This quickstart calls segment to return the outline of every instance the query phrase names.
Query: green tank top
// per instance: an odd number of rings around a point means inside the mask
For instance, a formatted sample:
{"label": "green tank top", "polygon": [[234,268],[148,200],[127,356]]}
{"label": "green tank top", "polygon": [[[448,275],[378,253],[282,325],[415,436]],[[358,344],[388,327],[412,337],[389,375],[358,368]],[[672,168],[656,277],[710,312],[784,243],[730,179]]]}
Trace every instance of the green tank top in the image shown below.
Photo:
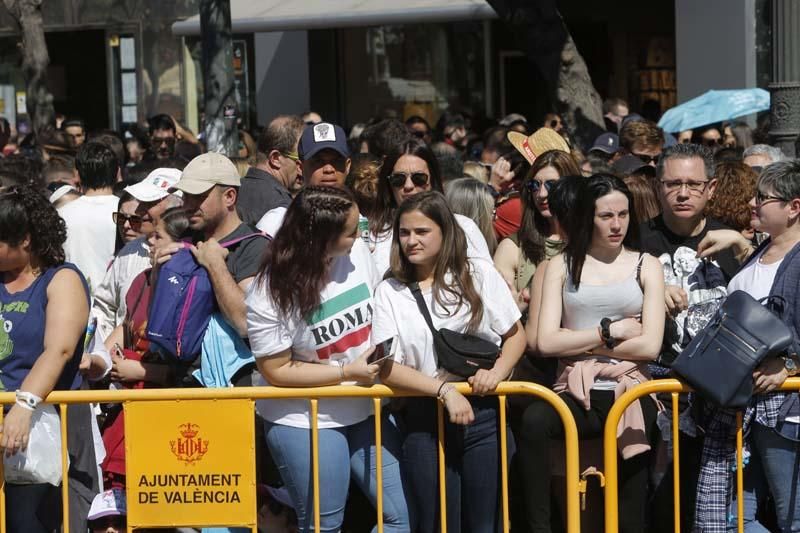
{"label": "green tank top", "polygon": [[[515,276],[514,284],[517,291],[521,291],[529,286],[531,280],[536,270],[537,265],[530,261],[525,255],[520,245],[518,233],[516,232],[507,237],[518,247],[518,264]],[[545,241],[545,258],[549,259],[557,255],[563,251],[564,243],[563,241],[547,238]]]}

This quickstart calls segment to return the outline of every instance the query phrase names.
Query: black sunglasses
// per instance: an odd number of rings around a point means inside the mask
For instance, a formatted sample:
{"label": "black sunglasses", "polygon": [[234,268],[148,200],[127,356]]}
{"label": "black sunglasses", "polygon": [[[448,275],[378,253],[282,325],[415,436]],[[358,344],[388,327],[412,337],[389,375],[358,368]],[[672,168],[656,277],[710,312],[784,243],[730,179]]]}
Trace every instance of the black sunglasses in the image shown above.
{"label": "black sunglasses", "polygon": [[112,213],[113,224],[119,225],[123,225],[126,221],[130,223],[131,227],[136,228],[140,226],[144,222],[152,222],[152,218],[148,216],[143,218],[142,216],[133,214],[133,215],[122,212],[116,212]]}
{"label": "black sunglasses", "polygon": [[658,164],[658,162],[661,156],[661,154],[659,154],[654,156],[650,156],[643,154],[638,154],[634,153],[631,155],[633,155],[640,159],[644,164],[648,164],[651,162],[655,163],[653,164]]}
{"label": "black sunglasses", "polygon": [[388,176],[388,179],[391,186],[395,188],[400,188],[405,184],[409,176],[415,186],[420,187],[426,185],[429,181],[429,176],[423,172],[407,173],[396,172]]}
{"label": "black sunglasses", "polygon": [[548,180],[543,183],[536,180],[529,180],[525,185],[533,194],[537,194],[540,190],[543,185],[548,193],[549,193],[556,184],[558,180]]}

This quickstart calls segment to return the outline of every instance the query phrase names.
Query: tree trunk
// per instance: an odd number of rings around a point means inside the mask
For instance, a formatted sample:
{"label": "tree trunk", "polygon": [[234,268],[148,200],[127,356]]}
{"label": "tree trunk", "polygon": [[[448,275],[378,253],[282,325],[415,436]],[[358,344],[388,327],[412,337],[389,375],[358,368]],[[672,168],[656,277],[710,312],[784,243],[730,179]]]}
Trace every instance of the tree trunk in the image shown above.
{"label": "tree trunk", "polygon": [[202,59],[205,101],[205,138],[208,150],[222,153],[230,157],[236,156],[238,152],[237,111],[232,59],[230,0],[200,0],[200,12],[202,43]]}
{"label": "tree trunk", "polygon": [[26,105],[28,114],[31,118],[32,130],[37,133],[46,127],[53,125],[55,113],[53,105],[53,97],[47,86],[47,68],[49,64],[49,57],[43,28],[42,5],[42,0],[2,0],[5,6],[20,26],[22,37],[22,67],[26,82]]}
{"label": "tree trunk", "polygon": [[578,145],[586,150],[597,136],[605,130],[601,99],[592,82],[585,62],[579,52],[557,8],[556,0],[486,0],[511,31],[517,44],[546,80],[550,97],[556,109],[562,116],[569,132]]}

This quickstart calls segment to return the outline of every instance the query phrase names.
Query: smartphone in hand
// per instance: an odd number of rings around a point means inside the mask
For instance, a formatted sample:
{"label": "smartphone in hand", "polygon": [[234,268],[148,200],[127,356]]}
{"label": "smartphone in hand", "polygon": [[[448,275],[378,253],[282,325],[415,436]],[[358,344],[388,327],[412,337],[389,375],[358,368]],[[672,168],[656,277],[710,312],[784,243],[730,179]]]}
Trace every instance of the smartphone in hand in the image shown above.
{"label": "smartphone in hand", "polygon": [[375,347],[375,351],[369,357],[367,362],[370,364],[381,364],[386,360],[395,357],[399,345],[399,341],[398,337],[394,337],[381,343]]}

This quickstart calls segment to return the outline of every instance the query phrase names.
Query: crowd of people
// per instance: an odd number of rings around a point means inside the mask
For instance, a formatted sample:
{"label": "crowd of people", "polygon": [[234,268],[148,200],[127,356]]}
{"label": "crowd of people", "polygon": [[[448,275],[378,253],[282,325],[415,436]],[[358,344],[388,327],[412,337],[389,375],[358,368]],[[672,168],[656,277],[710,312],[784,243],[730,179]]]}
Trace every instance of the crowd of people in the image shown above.
{"label": "crowd of people", "polygon": [[[53,389],[179,387],[309,387],[381,383],[414,394],[382,409],[383,530],[434,533],[439,528],[437,400],[444,406],[448,530],[475,533],[497,532],[501,520],[499,400],[489,394],[505,380],[532,381],[551,388],[564,399],[578,427],[582,457],[596,451],[609,411],[620,394],[647,380],[669,376],[672,363],[733,290],[783,298],[789,310],[797,309],[800,262],[800,166],[743,123],[716,124],[672,136],[615,98],[605,104],[607,130],[589,148],[575,145],[558,113],[548,113],[538,125],[515,113],[478,132],[468,116],[445,111],[434,128],[422,117],[377,119],[345,130],[315,114],[279,116],[253,135],[243,132],[236,158],[206,151],[200,139],[167,115],[152,117],[145,128],[90,133],[80,119],[68,119],[30,139],[1,138],[0,188],[0,390],[16,391],[16,403],[5,407],[0,443],[7,456],[23,452],[43,401]],[[789,353],[763,362],[753,374],[754,394],[746,411],[745,530],[800,532],[800,403],[797,395],[775,391],[800,365],[800,311],[782,315],[795,337]],[[323,531],[366,531],[374,528],[377,491],[373,403],[368,399],[327,399],[319,401],[320,517]],[[680,397],[682,531],[725,532],[736,528],[735,414],[690,393]],[[69,532],[125,532],[125,416],[120,406],[69,406]],[[620,530],[626,533],[673,531],[672,404],[655,395],[635,401],[621,419],[617,445],[620,462]],[[564,530],[557,483],[562,421],[547,401],[511,396],[507,421],[512,531],[538,533]],[[306,400],[260,400],[255,413],[259,500],[287,530],[313,530],[309,406]],[[12,532],[54,532],[61,528],[60,491],[54,484],[6,482],[6,528]],[[184,266],[191,265],[192,297],[172,291]],[[461,395],[456,382],[468,382],[474,395]]]}

